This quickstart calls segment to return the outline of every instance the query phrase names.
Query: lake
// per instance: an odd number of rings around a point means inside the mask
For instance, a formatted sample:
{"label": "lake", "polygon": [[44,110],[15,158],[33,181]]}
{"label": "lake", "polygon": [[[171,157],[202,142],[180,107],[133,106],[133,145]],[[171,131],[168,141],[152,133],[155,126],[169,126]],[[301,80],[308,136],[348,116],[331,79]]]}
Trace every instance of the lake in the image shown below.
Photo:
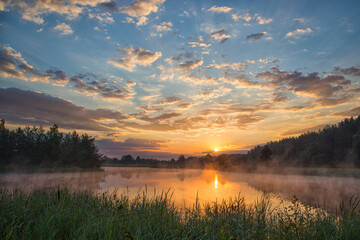
{"label": "lake", "polygon": [[127,194],[131,198],[144,193],[151,197],[162,192],[169,192],[176,205],[180,207],[191,207],[198,198],[200,203],[207,202],[219,202],[240,196],[245,197],[245,202],[249,204],[253,203],[262,196],[264,191],[279,194],[272,200],[276,204],[283,199],[288,200],[295,196],[303,203],[333,209],[343,200],[360,193],[360,178],[289,175],[261,174],[217,171],[213,170],[177,169],[135,168],[105,167],[103,172],[48,173],[6,173],[0,175],[0,187],[10,189],[18,188],[26,190],[31,190],[35,188],[46,188],[53,187],[59,184],[64,185],[73,190],[91,190],[99,193],[108,192],[112,194],[115,190],[118,194]]}

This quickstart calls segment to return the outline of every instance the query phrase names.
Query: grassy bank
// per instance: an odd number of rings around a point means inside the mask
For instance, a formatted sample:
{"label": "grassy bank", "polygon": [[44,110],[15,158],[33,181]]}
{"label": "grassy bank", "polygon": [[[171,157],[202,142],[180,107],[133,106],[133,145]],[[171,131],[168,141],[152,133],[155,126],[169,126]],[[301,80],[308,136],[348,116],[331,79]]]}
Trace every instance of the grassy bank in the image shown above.
{"label": "grassy bank", "polygon": [[196,206],[183,212],[176,208],[171,201],[169,194],[163,194],[155,198],[140,196],[134,199],[129,199],[125,196],[105,195],[96,195],[90,192],[81,191],[73,193],[64,188],[58,189],[54,188],[49,190],[40,190],[27,194],[19,191],[11,192],[0,190],[0,239],[7,239],[360,239],[360,201],[354,198],[340,206],[338,215],[329,214],[322,210],[312,210],[308,208],[302,208],[295,198],[291,206],[277,211],[271,210],[268,197],[264,195],[261,200],[251,206],[245,205],[244,199],[240,198],[231,202],[215,203],[208,204],[202,207]]}

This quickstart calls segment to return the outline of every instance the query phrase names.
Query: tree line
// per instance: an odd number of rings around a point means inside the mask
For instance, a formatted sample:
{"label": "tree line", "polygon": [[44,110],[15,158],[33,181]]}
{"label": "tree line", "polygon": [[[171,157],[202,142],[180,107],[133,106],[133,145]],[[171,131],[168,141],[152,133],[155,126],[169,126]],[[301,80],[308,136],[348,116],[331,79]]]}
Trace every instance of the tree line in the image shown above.
{"label": "tree line", "polygon": [[91,169],[96,169],[101,167],[102,157],[94,143],[94,139],[86,134],[79,135],[75,130],[71,133],[64,134],[59,132],[58,126],[55,123],[47,132],[41,127],[32,127],[18,128],[14,130],[10,130],[5,127],[5,120],[1,119],[0,122],[0,167],[4,168],[9,167],[41,167],[48,168],[77,167]]}
{"label": "tree line", "polygon": [[351,166],[360,167],[360,115],[356,118],[347,118],[339,123],[325,128],[316,132],[308,132],[296,137],[285,138],[278,141],[273,141],[263,145],[259,145],[244,154],[223,154],[215,156],[209,154],[197,157],[191,156],[186,158],[183,154],[177,160],[173,159],[170,161],[161,161],[154,159],[143,159],[139,157],[135,159],[130,155],[126,155],[119,159],[107,159],[108,163],[132,166],[144,166],[174,168],[211,168],[225,170],[230,170],[236,167],[240,167],[246,170],[251,170],[256,169],[260,164],[266,167],[273,166],[328,167],[332,167]]}

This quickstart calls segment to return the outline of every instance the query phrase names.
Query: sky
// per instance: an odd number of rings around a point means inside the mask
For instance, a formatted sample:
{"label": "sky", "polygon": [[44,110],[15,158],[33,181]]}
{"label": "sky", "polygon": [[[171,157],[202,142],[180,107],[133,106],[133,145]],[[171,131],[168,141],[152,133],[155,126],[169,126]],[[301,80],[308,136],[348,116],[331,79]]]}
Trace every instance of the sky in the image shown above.
{"label": "sky", "polygon": [[78,131],[95,137],[100,152],[111,157],[120,157],[125,154],[162,159],[175,158],[181,154],[195,155],[243,152],[255,146],[287,137],[293,137],[308,131],[316,131],[330,124],[334,124],[347,117],[360,115],[360,1],[252,0],[231,1],[122,0],[0,0],[0,118],[5,119],[7,127],[40,125],[46,128],[56,123],[62,132]]}

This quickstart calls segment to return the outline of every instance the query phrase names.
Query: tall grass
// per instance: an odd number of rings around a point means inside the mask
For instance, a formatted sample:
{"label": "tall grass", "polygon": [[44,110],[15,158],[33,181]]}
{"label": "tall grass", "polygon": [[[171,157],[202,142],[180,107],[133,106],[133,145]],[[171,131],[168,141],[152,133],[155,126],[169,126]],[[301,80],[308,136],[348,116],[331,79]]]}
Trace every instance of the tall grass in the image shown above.
{"label": "tall grass", "polygon": [[0,239],[7,239],[360,239],[360,200],[354,197],[340,205],[338,214],[330,214],[323,210],[303,207],[296,198],[289,204],[275,208],[270,206],[270,198],[266,194],[252,205],[246,205],[243,197],[239,197],[231,201],[224,201],[220,203],[208,203],[202,206],[198,201],[191,209],[182,210],[175,207],[169,192],[151,198],[144,194],[139,194],[135,199],[130,199],[126,196],[116,196],[116,194],[96,194],[87,191],[71,192],[65,188],[54,188],[46,190],[36,190],[30,193],[18,191],[11,192],[0,189]]}

